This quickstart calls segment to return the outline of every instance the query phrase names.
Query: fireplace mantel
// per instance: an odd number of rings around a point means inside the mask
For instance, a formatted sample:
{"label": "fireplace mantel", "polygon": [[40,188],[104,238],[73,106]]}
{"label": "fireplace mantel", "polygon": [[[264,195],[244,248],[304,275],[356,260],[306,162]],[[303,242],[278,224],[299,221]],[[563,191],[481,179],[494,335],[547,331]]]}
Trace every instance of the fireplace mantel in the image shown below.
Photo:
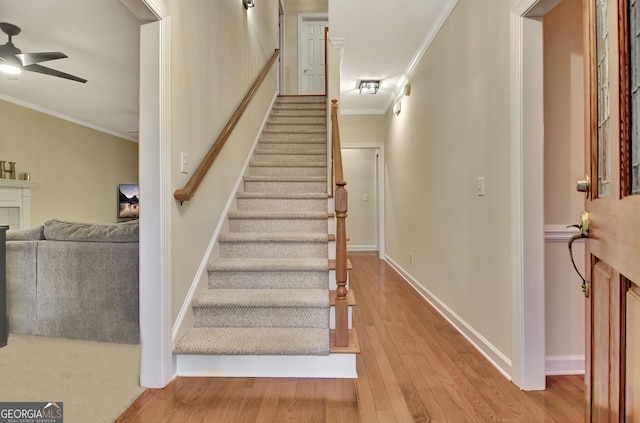
{"label": "fireplace mantel", "polygon": [[9,179],[0,179],[0,213],[6,213],[8,216],[8,209],[18,208],[19,221],[18,226],[19,229],[27,229],[31,227],[31,189],[39,186],[41,182]]}

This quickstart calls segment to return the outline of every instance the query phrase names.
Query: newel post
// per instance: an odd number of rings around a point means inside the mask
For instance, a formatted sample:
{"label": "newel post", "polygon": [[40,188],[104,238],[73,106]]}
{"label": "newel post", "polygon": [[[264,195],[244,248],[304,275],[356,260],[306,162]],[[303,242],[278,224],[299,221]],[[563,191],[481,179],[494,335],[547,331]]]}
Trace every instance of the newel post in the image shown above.
{"label": "newel post", "polygon": [[335,310],[336,316],[336,346],[341,347],[345,347],[349,345],[348,323],[348,311],[347,290],[346,286],[348,273],[347,264],[347,256],[346,221],[348,206],[348,194],[345,188],[346,181],[337,181],[335,195],[336,231],[336,281],[337,285]]}

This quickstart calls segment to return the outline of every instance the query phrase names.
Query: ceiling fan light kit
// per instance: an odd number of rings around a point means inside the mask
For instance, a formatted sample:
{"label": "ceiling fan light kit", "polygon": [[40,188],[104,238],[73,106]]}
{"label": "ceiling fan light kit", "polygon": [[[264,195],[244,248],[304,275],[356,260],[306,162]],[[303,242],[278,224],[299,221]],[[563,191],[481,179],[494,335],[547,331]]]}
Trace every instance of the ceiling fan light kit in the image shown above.
{"label": "ceiling fan light kit", "polygon": [[0,71],[6,74],[9,79],[17,79],[17,75],[21,73],[22,70],[44,74],[83,83],[88,80],[40,65],[37,63],[69,57],[63,53],[57,52],[22,53],[22,51],[13,44],[12,38],[20,33],[21,29],[17,26],[6,22],[0,22],[0,28],[8,37],[8,42],[0,46]]}

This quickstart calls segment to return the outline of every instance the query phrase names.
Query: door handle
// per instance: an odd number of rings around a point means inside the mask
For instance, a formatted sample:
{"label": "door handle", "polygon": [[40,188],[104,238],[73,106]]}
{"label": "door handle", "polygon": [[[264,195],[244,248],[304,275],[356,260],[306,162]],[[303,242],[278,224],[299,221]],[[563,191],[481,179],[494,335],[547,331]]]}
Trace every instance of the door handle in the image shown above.
{"label": "door handle", "polygon": [[590,215],[586,210],[581,214],[580,224],[576,225],[571,225],[567,227],[574,227],[579,229],[580,233],[573,236],[569,239],[568,243],[568,247],[571,261],[574,268],[577,273],[583,281],[582,286],[582,290],[584,293],[585,297],[589,297],[590,289],[589,283],[583,276],[577,267],[573,255],[572,246],[575,241],[579,239],[589,238]]}
{"label": "door handle", "polygon": [[587,198],[589,197],[590,193],[590,179],[588,175],[583,179],[581,179],[577,180],[576,184],[576,188],[578,192],[584,192]]}
{"label": "door handle", "polygon": [[303,73],[308,73],[310,70],[311,69],[304,69]]}

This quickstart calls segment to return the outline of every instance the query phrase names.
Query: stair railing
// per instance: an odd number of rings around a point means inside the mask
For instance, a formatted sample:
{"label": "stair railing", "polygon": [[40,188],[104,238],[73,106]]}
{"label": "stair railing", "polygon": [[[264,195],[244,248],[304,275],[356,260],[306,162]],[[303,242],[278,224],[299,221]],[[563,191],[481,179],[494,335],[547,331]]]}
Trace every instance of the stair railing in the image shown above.
{"label": "stair railing", "polygon": [[191,200],[199,186],[207,175],[208,171],[227,141],[236,125],[242,116],[257,91],[268,74],[279,55],[279,49],[275,49],[273,54],[258,76],[233,114],[199,165],[183,189],[177,189],[174,193],[174,198],[181,203]]}
{"label": "stair railing", "polygon": [[334,197],[336,225],[336,282],[337,283],[335,309],[336,333],[335,342],[337,347],[347,347],[349,343],[348,320],[347,279],[348,275],[347,258],[347,248],[346,221],[348,206],[348,194],[345,188],[347,183],[344,179],[342,161],[339,128],[337,112],[338,108],[337,100],[333,99],[331,104],[332,140],[332,153],[333,161],[332,165],[334,174],[335,186]]}

